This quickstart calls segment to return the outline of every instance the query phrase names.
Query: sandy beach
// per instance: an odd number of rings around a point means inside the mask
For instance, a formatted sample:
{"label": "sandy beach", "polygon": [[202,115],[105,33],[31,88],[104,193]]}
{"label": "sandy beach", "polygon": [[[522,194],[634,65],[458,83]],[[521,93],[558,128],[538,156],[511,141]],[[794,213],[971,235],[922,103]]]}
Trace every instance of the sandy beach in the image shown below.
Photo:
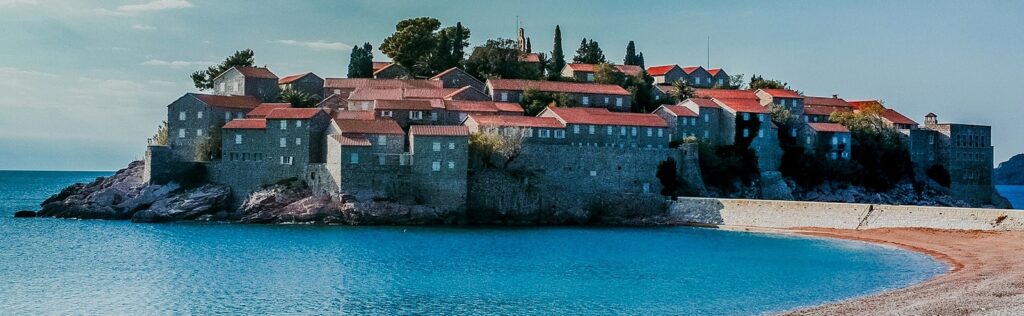
{"label": "sandy beach", "polygon": [[892,245],[911,250],[925,253],[951,265],[950,272],[916,285],[878,294],[805,309],[788,312],[788,315],[1024,315],[1024,232],[1001,232],[959,231],[904,228],[892,229],[847,230],[807,228],[790,230],[798,234],[856,240]]}

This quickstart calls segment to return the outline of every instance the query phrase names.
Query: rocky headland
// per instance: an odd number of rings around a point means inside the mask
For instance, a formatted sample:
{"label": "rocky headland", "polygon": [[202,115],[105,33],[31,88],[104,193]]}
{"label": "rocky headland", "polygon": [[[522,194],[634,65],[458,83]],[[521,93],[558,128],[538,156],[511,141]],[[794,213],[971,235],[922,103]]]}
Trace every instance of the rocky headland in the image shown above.
{"label": "rocky headland", "polygon": [[994,169],[993,177],[993,181],[995,184],[1008,185],[1024,185],[1024,154],[1018,154],[1006,161],[999,164],[997,168]]}

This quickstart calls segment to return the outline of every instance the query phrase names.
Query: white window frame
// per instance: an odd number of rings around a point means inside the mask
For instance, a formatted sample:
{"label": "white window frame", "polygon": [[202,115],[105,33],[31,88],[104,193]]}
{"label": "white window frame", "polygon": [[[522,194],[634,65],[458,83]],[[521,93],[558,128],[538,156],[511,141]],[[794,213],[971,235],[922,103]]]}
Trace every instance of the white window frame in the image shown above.
{"label": "white window frame", "polygon": [[297,146],[302,145],[302,139],[298,137],[296,138],[295,139],[295,145]]}
{"label": "white window frame", "polygon": [[632,127],[631,132],[632,136],[634,137],[638,136],[638,128],[636,127]]}
{"label": "white window frame", "polygon": [[184,138],[186,137],[186,133],[185,129],[179,129],[178,136],[180,138]]}
{"label": "white window frame", "polygon": [[662,129],[658,129],[657,132],[658,137],[661,138],[659,137],[664,137],[664,130]]}
{"label": "white window frame", "polygon": [[611,126],[607,126],[606,129],[606,134],[610,136],[613,135],[613,127]]}
{"label": "white window frame", "polygon": [[440,161],[433,161],[431,166],[431,170],[434,172],[439,172],[441,168],[440,163]]}
{"label": "white window frame", "polygon": [[508,100],[508,93],[506,92],[501,92],[500,96],[500,100],[503,102],[507,102]]}
{"label": "white window frame", "polygon": [[187,116],[187,115],[186,111],[180,111],[179,114],[179,121],[185,121]]}
{"label": "white window frame", "polygon": [[449,142],[448,147],[449,150],[454,150],[455,148],[455,143],[453,142]]}
{"label": "white window frame", "polygon": [[296,121],[296,126],[297,128],[301,128],[303,124],[302,125],[302,120],[296,120],[295,123]]}
{"label": "white window frame", "polygon": [[554,138],[559,139],[564,139],[565,137],[565,131],[563,130],[555,130],[554,133]]}
{"label": "white window frame", "polygon": [[751,113],[745,112],[741,113],[743,114],[742,116],[744,121],[748,121],[750,120],[750,116],[748,115]]}
{"label": "white window frame", "polygon": [[647,128],[646,131],[647,137],[652,137],[653,135],[653,129],[651,128]]}
{"label": "white window frame", "polygon": [[229,121],[233,119],[232,118],[231,112],[224,112],[225,115],[224,118],[225,121]]}
{"label": "white window frame", "polygon": [[710,120],[709,115],[710,114],[707,113],[703,114],[704,123],[705,122],[709,122]]}
{"label": "white window frame", "polygon": [[393,116],[393,112],[389,110],[382,110],[381,112],[381,116],[384,117],[391,117]]}
{"label": "white window frame", "polygon": [[432,151],[437,152],[439,152],[441,149],[441,143],[439,142],[433,142],[432,145]]}
{"label": "white window frame", "polygon": [[203,119],[204,112],[202,111],[197,111],[197,119]]}
{"label": "white window frame", "polygon": [[281,137],[279,140],[279,146],[280,148],[284,148],[287,147],[287,140],[285,137]]}
{"label": "white window frame", "polygon": [[580,134],[580,127],[579,125],[575,125],[574,124],[573,129],[574,134]]}
{"label": "white window frame", "polygon": [[421,120],[423,117],[423,112],[421,111],[410,111],[409,114],[409,119],[416,120]]}
{"label": "white window frame", "polygon": [[198,129],[196,130],[196,134],[198,137],[202,137],[203,135],[203,129]]}
{"label": "white window frame", "polygon": [[616,97],[616,107],[622,107],[623,105],[623,101],[622,97]]}
{"label": "white window frame", "polygon": [[581,100],[581,104],[586,106],[590,104],[589,101],[589,96],[582,96]]}
{"label": "white window frame", "polygon": [[455,167],[455,162],[453,161],[448,161],[448,168],[450,169],[454,169]]}
{"label": "white window frame", "polygon": [[592,135],[595,134],[595,125],[589,125],[588,128],[588,133]]}
{"label": "white window frame", "polygon": [[744,138],[749,137],[749,130],[745,128],[743,129],[742,130],[742,134]]}
{"label": "white window frame", "polygon": [[287,130],[287,121],[285,120],[281,120],[280,123],[280,130]]}
{"label": "white window frame", "polygon": [[242,144],[243,140],[243,136],[240,134],[236,134],[235,137],[235,144]]}
{"label": "white window frame", "polygon": [[382,135],[378,135],[377,140],[379,141],[377,142],[379,146],[383,146],[387,144],[386,136]]}
{"label": "white window frame", "polygon": [[359,157],[358,153],[351,153],[350,156],[349,163],[352,164],[358,164],[359,162]]}

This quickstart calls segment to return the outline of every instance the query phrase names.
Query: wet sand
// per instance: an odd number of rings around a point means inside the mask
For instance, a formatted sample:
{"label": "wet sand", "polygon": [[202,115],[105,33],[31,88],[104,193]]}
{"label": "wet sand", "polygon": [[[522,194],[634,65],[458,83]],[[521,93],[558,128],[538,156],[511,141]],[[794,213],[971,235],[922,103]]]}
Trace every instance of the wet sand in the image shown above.
{"label": "wet sand", "polygon": [[1024,315],[1024,232],[1003,232],[959,231],[907,228],[889,229],[849,230],[803,228],[790,230],[794,233],[806,235],[857,240],[891,245],[928,254],[950,265],[951,270],[947,273],[913,286],[882,293],[785,313],[789,315]]}

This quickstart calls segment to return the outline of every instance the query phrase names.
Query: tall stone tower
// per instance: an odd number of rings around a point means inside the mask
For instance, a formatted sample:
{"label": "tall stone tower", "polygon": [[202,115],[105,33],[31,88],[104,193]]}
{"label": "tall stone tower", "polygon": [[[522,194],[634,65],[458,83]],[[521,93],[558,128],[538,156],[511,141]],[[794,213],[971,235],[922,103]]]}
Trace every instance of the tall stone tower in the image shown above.
{"label": "tall stone tower", "polygon": [[521,52],[526,53],[530,53],[529,38],[525,37],[525,32],[523,27],[518,28],[517,37],[516,44],[517,42],[517,47]]}

